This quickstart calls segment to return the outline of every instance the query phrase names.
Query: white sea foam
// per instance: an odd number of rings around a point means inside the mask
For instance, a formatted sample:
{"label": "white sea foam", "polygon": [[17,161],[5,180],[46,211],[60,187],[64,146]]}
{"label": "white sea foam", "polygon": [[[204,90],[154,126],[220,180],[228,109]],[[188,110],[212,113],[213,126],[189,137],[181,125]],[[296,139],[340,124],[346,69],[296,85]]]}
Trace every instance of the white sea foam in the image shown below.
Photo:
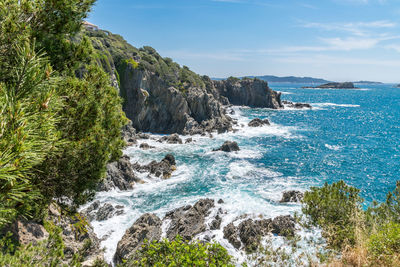
{"label": "white sea foam", "polygon": [[338,151],[342,149],[342,146],[338,145],[333,145],[325,144],[325,147],[331,150]]}
{"label": "white sea foam", "polygon": [[317,107],[323,108],[324,107],[360,107],[360,105],[352,104],[344,104],[328,103],[313,103],[311,104],[314,108],[314,106]]}
{"label": "white sea foam", "polygon": [[[137,145],[125,149],[124,153],[130,156],[132,163],[138,162],[142,165],[155,160],[159,161],[168,153],[174,154],[177,159],[177,170],[173,172],[172,177],[166,180],[150,176],[146,173],[136,173],[136,175],[147,183],[141,184],[136,184],[134,189],[126,191],[113,190],[109,192],[99,192],[96,197],[102,204],[107,203],[123,205],[125,214],[100,222],[96,221],[92,222],[95,232],[99,238],[103,238],[101,245],[106,248],[105,257],[107,261],[111,262],[118,243],[127,229],[144,213],[151,212],[162,218],[169,211],[188,204],[193,204],[201,198],[223,199],[225,203],[216,207],[222,207],[226,212],[222,217],[222,226],[220,230],[216,230],[205,233],[227,248],[229,252],[242,262],[245,258],[245,254],[235,249],[223,236],[222,228],[239,216],[247,214],[255,218],[259,216],[270,218],[280,215],[292,214],[300,209],[299,204],[280,204],[279,201],[283,190],[303,188],[301,180],[295,177],[285,177],[277,170],[250,161],[261,158],[268,150],[266,146],[249,143],[248,139],[252,137],[276,136],[287,139],[294,138],[302,138],[298,134],[299,128],[279,125],[272,122],[270,126],[258,127],[251,127],[247,125],[250,119],[244,116],[241,107],[234,107],[235,114],[231,116],[238,121],[237,133],[213,134],[214,138],[199,135],[191,136],[194,142],[187,144],[171,144],[161,143],[157,141],[162,135],[150,135],[150,139],[139,140]],[[241,151],[228,153],[222,152],[212,152],[212,148],[218,148],[225,140],[238,141]],[[138,147],[142,143],[146,143],[155,148],[143,150]],[[163,236],[165,236],[169,221],[164,221],[162,227]],[[202,187],[210,183],[216,185],[203,192]],[[260,115],[265,111],[267,116],[271,110],[264,109],[256,110]],[[197,184],[201,182],[200,188],[189,191]],[[184,140],[189,137],[180,136]]]}

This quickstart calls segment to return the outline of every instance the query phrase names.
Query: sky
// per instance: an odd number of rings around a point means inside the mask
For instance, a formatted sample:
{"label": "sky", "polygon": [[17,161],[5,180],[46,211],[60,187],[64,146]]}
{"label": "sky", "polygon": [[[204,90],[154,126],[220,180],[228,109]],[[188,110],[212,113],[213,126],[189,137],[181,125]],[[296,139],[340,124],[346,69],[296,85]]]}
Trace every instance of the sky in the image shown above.
{"label": "sky", "polygon": [[400,83],[400,0],[207,0],[98,0],[87,20],[103,29],[122,35],[128,42],[136,47],[147,45],[154,47],[163,57],[170,57],[180,64],[185,65],[195,72],[212,77],[246,76],[255,75],[304,76],[323,78],[334,81],[350,81],[363,80]]}

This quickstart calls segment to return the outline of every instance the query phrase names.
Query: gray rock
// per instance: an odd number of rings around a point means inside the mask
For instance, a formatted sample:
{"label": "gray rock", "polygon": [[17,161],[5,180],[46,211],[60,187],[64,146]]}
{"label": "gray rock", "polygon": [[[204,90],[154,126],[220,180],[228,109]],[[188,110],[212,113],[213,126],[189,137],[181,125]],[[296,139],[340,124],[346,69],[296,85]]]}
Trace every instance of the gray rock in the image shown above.
{"label": "gray rock", "polygon": [[131,256],[143,245],[145,240],[151,242],[155,240],[160,240],[162,232],[161,228],[162,222],[156,215],[147,213],[143,215],[127,230],[122,238],[118,243],[116,252],[114,256],[114,263],[119,264]]}
{"label": "gray rock", "polygon": [[127,144],[129,146],[133,145],[137,143],[136,130],[133,128],[132,123],[130,120],[129,123],[123,127],[121,132],[124,140]]}
{"label": "gray rock", "polygon": [[212,221],[210,225],[210,230],[215,230],[220,229],[222,221],[222,217],[220,215],[216,215],[216,216]]}
{"label": "gray rock", "polygon": [[141,182],[141,180],[134,174],[133,169],[133,165],[131,164],[128,156],[124,156],[116,162],[111,163],[107,164],[107,172],[106,179],[101,182],[98,186],[98,191],[109,191],[113,189],[113,188],[117,188],[121,190],[127,190],[132,189],[136,182]]}
{"label": "gray rock", "polygon": [[185,144],[190,143],[194,142],[193,141],[193,139],[191,138],[187,138],[185,142]]}
{"label": "gray rock", "polygon": [[156,147],[153,146],[148,145],[150,144],[145,143],[141,143],[139,147],[141,149],[146,150],[151,149]]}
{"label": "gray rock", "polygon": [[279,216],[273,219],[272,224],[272,233],[279,235],[286,236],[292,236],[294,235],[295,227],[295,220],[292,216],[288,215],[284,216]]}
{"label": "gray rock", "polygon": [[165,219],[172,220],[167,231],[167,238],[171,240],[174,239],[179,234],[184,240],[191,240],[196,235],[205,231],[206,229],[205,219],[208,215],[212,207],[214,207],[214,200],[210,199],[200,199],[194,206],[190,206],[190,205],[176,209],[166,214]]}
{"label": "gray rock", "polygon": [[295,103],[288,101],[282,101],[282,102],[286,107],[299,109],[306,108],[312,109],[312,106],[310,104],[306,103]]}
{"label": "gray rock", "polygon": [[220,148],[212,150],[215,151],[221,151],[228,152],[239,151],[240,149],[237,143],[237,142],[226,141]]}
{"label": "gray rock", "polygon": [[297,202],[301,202],[301,201],[303,198],[304,194],[302,192],[294,190],[290,190],[292,191],[284,191],[283,194],[282,199],[279,201],[282,203]]}
{"label": "gray rock", "polygon": [[281,94],[269,88],[268,83],[264,81],[257,79],[241,79],[231,78],[226,80],[220,81],[213,81],[215,87],[219,93],[221,95],[228,98],[229,102],[234,105],[243,105],[253,107],[258,107],[267,108],[278,109],[283,107],[280,100]]}
{"label": "gray rock", "polygon": [[174,156],[171,154],[167,154],[164,158],[164,159],[159,162],[155,161],[150,162],[148,165],[143,165],[143,166],[137,163],[133,165],[133,169],[134,169],[139,172],[148,172],[155,175],[156,177],[160,177],[161,176],[165,179],[167,179],[171,177],[173,171],[176,170],[176,162]]}
{"label": "gray rock", "polygon": [[96,220],[99,221],[103,221],[108,219],[114,216],[115,208],[109,203],[107,203],[100,207],[96,215]]}
{"label": "gray rock", "polygon": [[228,240],[236,249],[239,249],[241,247],[241,243],[239,239],[238,234],[237,227],[235,227],[233,223],[231,223],[226,226],[225,226],[223,230],[224,238]]}
{"label": "gray rock", "polygon": [[181,144],[183,143],[181,138],[180,138],[178,134],[171,134],[173,135],[165,136],[164,136],[157,141],[164,143],[162,142],[165,142],[171,144]]}
{"label": "gray rock", "polygon": [[250,127],[260,127],[266,125],[270,125],[270,123],[268,119],[260,120],[262,119],[256,118],[252,120],[248,123],[249,128]]}

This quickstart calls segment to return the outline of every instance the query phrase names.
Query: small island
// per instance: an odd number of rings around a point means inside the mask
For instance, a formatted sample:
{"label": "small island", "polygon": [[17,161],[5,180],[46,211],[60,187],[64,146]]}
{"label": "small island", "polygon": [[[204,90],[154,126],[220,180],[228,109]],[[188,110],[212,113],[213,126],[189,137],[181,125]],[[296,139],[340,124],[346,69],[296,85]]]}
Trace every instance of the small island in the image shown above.
{"label": "small island", "polygon": [[345,82],[341,83],[337,82],[330,82],[332,83],[328,83],[320,85],[315,87],[309,86],[302,87],[302,88],[306,88],[323,89],[356,89],[358,88],[354,86],[354,83],[350,82]]}
{"label": "small island", "polygon": [[394,87],[399,88],[400,88],[400,84],[398,84]]}

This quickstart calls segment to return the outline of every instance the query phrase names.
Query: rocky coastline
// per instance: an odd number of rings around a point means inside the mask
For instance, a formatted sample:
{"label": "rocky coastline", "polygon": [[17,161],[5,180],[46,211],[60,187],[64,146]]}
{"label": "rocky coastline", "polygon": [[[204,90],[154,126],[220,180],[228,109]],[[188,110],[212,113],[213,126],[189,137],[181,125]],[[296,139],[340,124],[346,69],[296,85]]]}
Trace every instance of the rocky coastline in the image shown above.
{"label": "rocky coastline", "polygon": [[345,82],[341,83],[337,82],[330,82],[332,83],[328,83],[320,85],[314,87],[312,86],[306,86],[301,88],[303,88],[323,89],[359,89],[353,85],[355,84],[351,82]]}

